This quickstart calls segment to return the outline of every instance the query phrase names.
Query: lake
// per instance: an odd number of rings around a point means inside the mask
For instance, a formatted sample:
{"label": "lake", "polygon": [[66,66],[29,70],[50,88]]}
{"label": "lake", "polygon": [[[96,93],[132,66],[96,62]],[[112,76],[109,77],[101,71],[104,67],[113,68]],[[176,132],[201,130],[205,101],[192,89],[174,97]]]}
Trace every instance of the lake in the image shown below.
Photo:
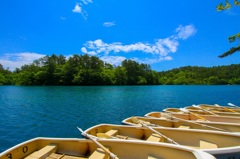
{"label": "lake", "polygon": [[21,86],[0,86],[0,152],[21,142],[36,137],[68,137],[81,138],[81,134],[77,130],[76,126],[86,129],[97,124],[105,123],[120,124],[123,119],[132,116],[142,116],[151,111],[160,111],[165,108],[170,107],[182,107],[189,106],[193,104],[213,104],[226,105],[230,102],[240,106],[240,86],[96,86],[73,86],[75,87],[55,86],[50,87],[46,86],[33,86],[29,87]]}

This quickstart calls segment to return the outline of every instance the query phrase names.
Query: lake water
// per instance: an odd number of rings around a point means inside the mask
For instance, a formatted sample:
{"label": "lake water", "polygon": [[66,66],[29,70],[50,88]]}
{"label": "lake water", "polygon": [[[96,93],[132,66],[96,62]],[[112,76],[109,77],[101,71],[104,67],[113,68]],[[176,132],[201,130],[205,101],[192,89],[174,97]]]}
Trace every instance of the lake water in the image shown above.
{"label": "lake water", "polygon": [[105,123],[120,124],[123,119],[132,116],[142,116],[151,111],[160,111],[165,108],[170,107],[180,107],[189,106],[193,104],[214,104],[227,105],[228,101],[240,106],[240,86],[103,86],[93,87],[89,86],[85,87],[38,87],[10,86],[0,86],[0,152],[21,142],[36,137],[75,137],[80,138],[81,134],[77,130],[76,126],[86,129],[97,124]]}

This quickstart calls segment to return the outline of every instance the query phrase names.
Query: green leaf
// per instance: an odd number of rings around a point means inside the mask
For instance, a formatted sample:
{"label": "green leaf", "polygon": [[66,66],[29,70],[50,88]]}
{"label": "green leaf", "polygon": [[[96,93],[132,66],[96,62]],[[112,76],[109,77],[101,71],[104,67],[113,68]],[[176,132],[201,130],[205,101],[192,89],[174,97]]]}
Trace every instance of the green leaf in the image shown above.
{"label": "green leaf", "polygon": [[217,11],[221,11],[225,9],[225,8],[222,3],[220,4],[216,7],[217,9]]}
{"label": "green leaf", "polygon": [[239,0],[234,0],[234,5],[239,6],[240,6],[240,2],[237,1]]}
{"label": "green leaf", "polygon": [[233,42],[238,39],[239,41],[240,37],[240,33],[237,34],[232,36],[231,36],[228,38],[229,42]]}
{"label": "green leaf", "polygon": [[230,9],[231,8],[231,4],[227,1],[229,0],[226,0],[225,10],[226,9]]}

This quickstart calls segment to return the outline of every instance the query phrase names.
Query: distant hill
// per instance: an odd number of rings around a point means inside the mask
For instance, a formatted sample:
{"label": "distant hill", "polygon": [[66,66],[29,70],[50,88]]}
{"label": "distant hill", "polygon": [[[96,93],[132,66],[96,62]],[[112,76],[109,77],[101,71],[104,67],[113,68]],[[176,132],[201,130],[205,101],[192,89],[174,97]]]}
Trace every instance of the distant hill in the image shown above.
{"label": "distant hill", "polygon": [[233,65],[225,66],[206,67],[190,66],[182,67],[166,71],[159,72],[159,76],[160,84],[164,84],[171,85],[171,84],[176,85],[183,85],[181,84],[189,85],[196,84],[203,85],[201,84],[208,85],[219,85],[236,84],[240,84],[240,64],[231,64]]}

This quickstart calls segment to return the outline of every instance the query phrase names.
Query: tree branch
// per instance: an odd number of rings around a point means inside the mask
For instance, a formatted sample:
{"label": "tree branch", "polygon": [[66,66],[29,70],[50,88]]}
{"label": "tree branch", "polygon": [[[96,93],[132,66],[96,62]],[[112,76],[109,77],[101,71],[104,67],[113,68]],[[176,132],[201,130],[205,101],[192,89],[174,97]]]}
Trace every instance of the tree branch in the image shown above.
{"label": "tree branch", "polygon": [[234,53],[238,51],[240,51],[240,45],[236,47],[233,47],[228,51],[217,57],[221,58],[225,57]]}

